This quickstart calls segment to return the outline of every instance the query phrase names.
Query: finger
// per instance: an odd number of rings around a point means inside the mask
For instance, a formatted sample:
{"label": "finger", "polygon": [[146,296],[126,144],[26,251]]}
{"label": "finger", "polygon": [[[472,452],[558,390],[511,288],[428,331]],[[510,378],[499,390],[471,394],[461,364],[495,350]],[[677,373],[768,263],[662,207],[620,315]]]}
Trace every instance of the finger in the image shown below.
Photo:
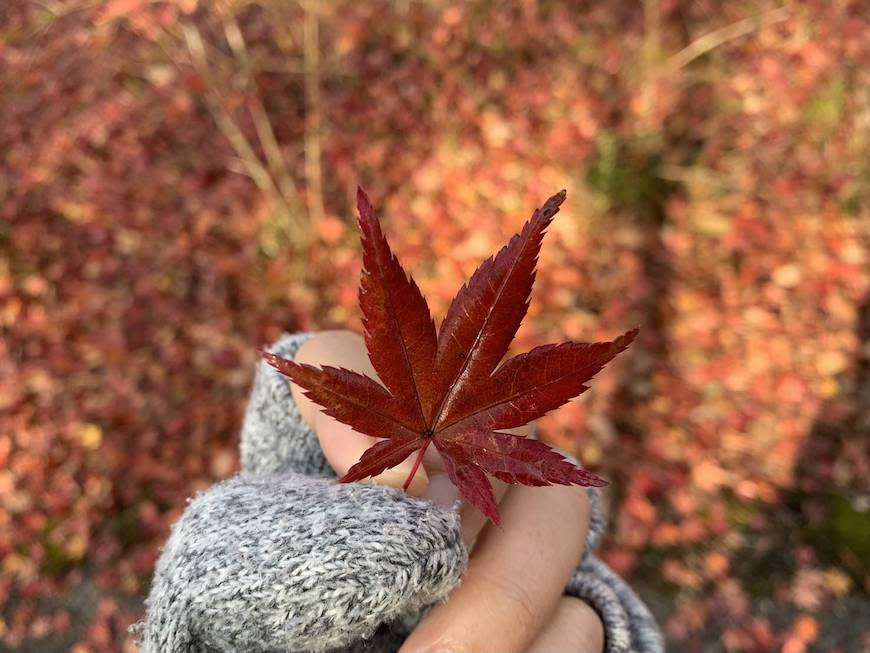
{"label": "finger", "polygon": [[[377,438],[358,433],[348,426],[323,413],[321,407],[306,397],[298,386],[291,383],[292,394],[301,416],[317,435],[324,455],[338,475],[343,475],[356,462],[367,449],[377,442]],[[364,338],[348,330],[334,330],[317,333],[302,345],[295,356],[296,362],[314,365],[330,365],[344,367],[379,379],[366,352]],[[440,456],[433,446],[428,448],[422,465],[408,489],[409,494],[428,498],[439,505],[449,506],[459,499],[459,492],[447,477]],[[412,469],[415,453],[399,464],[368,481],[395,487],[402,487]],[[486,520],[476,508],[468,507],[463,510],[463,533],[467,546],[472,543]],[[503,495],[507,486],[497,480],[493,484],[497,502]],[[529,426],[510,431],[524,436],[530,432]]]}
{"label": "finger", "polygon": [[502,528],[486,527],[479,538],[462,583],[451,594],[446,602],[435,606],[405,642],[399,653],[427,653],[444,650],[479,653],[525,651],[554,613],[558,602],[581,557],[589,522],[589,501],[585,488],[558,486],[538,488],[519,486],[511,489],[501,506]]}
{"label": "finger", "polygon": [[[357,462],[365,451],[380,440],[354,431],[351,427],[340,422],[322,412],[317,412],[314,417],[314,428],[325,456],[339,476],[344,475],[352,465]],[[362,482],[371,482],[397,488],[401,488],[411,471],[416,454],[413,454],[400,464]],[[425,469],[420,467],[407,491],[411,496],[422,496],[427,486],[428,478]]]}
{"label": "finger", "polygon": [[562,596],[550,621],[537,636],[527,653],[602,653],[604,646],[604,635],[603,626],[600,618],[593,608],[581,600],[571,596]]}
{"label": "finger", "polygon": [[[443,464],[439,459],[438,466],[429,466],[430,482],[423,496],[443,505],[449,505],[460,496],[459,492],[446,475]],[[488,518],[476,507],[467,503],[462,509],[461,516],[463,535],[463,541],[470,550],[475,546],[479,533],[488,522]],[[493,477],[489,477],[496,503],[500,505],[509,489],[509,485]],[[532,437],[534,429],[532,423],[521,427],[511,429],[504,431],[523,437]]]}
{"label": "finger", "polygon": [[[292,394],[301,416],[316,433],[325,457],[339,476],[343,475],[379,439],[356,432],[350,427],[325,414],[319,406],[304,395],[299,387],[291,383]],[[364,338],[348,330],[335,330],[317,333],[302,345],[295,356],[296,362],[314,365],[330,365],[344,367],[379,379],[366,353]],[[461,497],[459,491],[447,477],[443,463],[436,449],[430,446],[425,455],[424,460],[407,491],[414,496],[423,496],[440,505],[451,506]],[[477,508],[469,505],[463,507],[461,515],[464,542],[470,549],[487,520]],[[398,465],[367,481],[395,487],[402,487],[412,468],[416,453]],[[496,479],[491,480],[496,501],[500,502],[509,486]],[[525,437],[531,434],[533,428],[528,425],[507,431]]]}
{"label": "finger", "polygon": [[[292,396],[302,417],[317,435],[322,450],[327,460],[338,475],[342,476],[359,460],[364,451],[377,442],[378,438],[359,433],[348,426],[323,413],[320,406],[305,396],[297,385],[291,383]],[[316,333],[300,347],[295,357],[296,362],[319,366],[328,365],[345,368],[362,373],[377,380],[377,375],[367,355],[363,338],[359,335],[347,330],[335,330]],[[400,464],[369,481],[400,488],[411,471],[413,463],[413,455]],[[425,470],[420,469],[408,490],[409,495],[421,496],[428,482]]]}
{"label": "finger", "polygon": [[[330,330],[316,333],[299,348],[294,358],[297,363],[303,363],[317,366],[328,365],[347,368],[367,375],[374,379],[378,378],[367,356],[363,337],[348,330]],[[297,385],[291,383],[293,397],[303,418],[313,429],[315,415],[321,412],[321,407],[306,397]]]}

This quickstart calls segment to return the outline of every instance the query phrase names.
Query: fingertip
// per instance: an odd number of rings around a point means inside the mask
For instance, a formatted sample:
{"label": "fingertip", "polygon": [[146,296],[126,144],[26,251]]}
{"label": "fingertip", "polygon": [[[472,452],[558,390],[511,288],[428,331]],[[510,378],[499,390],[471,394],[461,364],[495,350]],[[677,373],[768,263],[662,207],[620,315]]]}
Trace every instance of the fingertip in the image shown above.
{"label": "fingertip", "polygon": [[325,414],[321,410],[317,410],[313,417],[314,429],[322,450],[328,461],[338,475],[343,476],[357,462],[364,451],[377,442],[376,438],[356,432],[349,426],[344,424]]}
{"label": "fingertip", "polygon": [[[364,452],[381,439],[360,433],[318,410],[314,418],[314,429],[325,457],[339,477],[345,476],[350,468],[359,461]],[[414,454],[400,464],[364,481],[392,487],[401,488],[412,468]],[[413,496],[423,496],[428,484],[428,477],[422,466],[417,472],[406,492]]]}

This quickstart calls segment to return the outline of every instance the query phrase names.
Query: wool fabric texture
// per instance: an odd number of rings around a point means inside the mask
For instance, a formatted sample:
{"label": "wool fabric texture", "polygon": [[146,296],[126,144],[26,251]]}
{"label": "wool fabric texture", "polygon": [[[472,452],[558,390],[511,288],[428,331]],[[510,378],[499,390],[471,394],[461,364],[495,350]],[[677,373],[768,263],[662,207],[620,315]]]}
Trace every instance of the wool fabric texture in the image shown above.
{"label": "wool fabric texture", "polygon": [[[468,559],[457,510],[406,495],[403,491],[373,484],[340,484],[320,449],[316,435],[304,423],[292,399],[288,380],[264,362],[259,362],[242,430],[240,474],[193,497],[173,530],[158,559],[143,621],[135,627],[142,653],[394,653],[425,612],[460,583]],[[662,635],[652,615],[628,585],[593,554],[606,525],[598,490],[590,488],[592,515],[584,556],[565,592],[588,602],[599,614],[605,627],[606,653],[663,653]],[[309,333],[283,336],[269,351],[291,359]]]}

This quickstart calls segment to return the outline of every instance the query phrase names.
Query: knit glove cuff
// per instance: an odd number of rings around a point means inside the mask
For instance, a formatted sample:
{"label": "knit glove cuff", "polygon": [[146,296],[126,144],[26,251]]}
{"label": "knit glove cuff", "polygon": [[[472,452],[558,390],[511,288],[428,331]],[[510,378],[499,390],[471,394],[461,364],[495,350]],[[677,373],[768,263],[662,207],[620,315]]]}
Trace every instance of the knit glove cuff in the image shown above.
{"label": "knit glove cuff", "polygon": [[[379,640],[408,631],[401,624],[419,619],[420,610],[444,598],[459,581],[467,560],[457,513],[408,496],[402,491],[371,484],[342,484],[289,472],[279,475],[240,475],[193,497],[181,519],[174,526],[156,567],[140,641],[141,653],[263,653],[331,650],[373,637],[384,623]],[[396,650],[375,644],[372,651]]]}

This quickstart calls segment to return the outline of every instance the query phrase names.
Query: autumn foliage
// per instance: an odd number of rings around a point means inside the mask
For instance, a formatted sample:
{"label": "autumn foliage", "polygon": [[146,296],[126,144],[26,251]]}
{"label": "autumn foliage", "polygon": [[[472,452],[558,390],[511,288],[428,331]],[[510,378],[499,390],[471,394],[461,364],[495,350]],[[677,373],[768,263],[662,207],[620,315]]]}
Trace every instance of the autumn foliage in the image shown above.
{"label": "autumn foliage", "polygon": [[190,494],[236,471],[238,431],[258,347],[291,330],[358,324],[357,289],[361,264],[352,210],[359,181],[390,217],[390,245],[414,276],[435,314],[445,315],[456,289],[553,188],[568,188],[571,199],[549,231],[533,300],[511,354],[548,342],[607,340],[619,325],[644,325],[635,343],[596,377],[594,391],[542,420],[542,439],[576,453],[585,466],[610,481],[612,524],[604,556],[637,586],[662,618],[674,650],[702,650],[706,641],[730,651],[851,651],[866,647],[870,527],[870,364],[868,144],[870,30],[863,3],[710,1],[451,3],[383,2],[32,2],[13,0],[0,7],[0,194],[0,650],[127,652],[125,627],[136,618],[159,547]]}

